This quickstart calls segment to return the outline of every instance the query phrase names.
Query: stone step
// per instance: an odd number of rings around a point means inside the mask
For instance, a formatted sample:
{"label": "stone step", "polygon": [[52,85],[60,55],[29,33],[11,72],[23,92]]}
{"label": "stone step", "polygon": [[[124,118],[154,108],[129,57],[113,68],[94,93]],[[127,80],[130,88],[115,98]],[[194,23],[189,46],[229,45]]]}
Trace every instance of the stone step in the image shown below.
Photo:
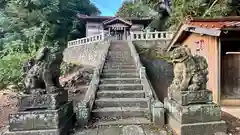
{"label": "stone step", "polygon": [[140,72],[136,69],[103,69],[103,71],[101,72],[108,73],[136,73]]}
{"label": "stone step", "polygon": [[141,84],[103,84],[99,85],[99,90],[143,90],[143,85]]}
{"label": "stone step", "polygon": [[104,66],[109,67],[125,67],[123,68],[128,67],[135,67],[136,69],[136,67],[135,63],[111,63],[107,62],[109,63],[105,63]]}
{"label": "stone step", "polygon": [[116,60],[112,59],[114,60],[110,59],[111,60],[107,59],[106,58],[105,63],[107,62],[116,63],[135,63],[134,60],[127,60],[129,59],[123,60]]}
{"label": "stone step", "polygon": [[133,125],[147,125],[151,124],[151,121],[149,119],[142,117],[131,117],[129,118],[122,118],[114,120],[104,120],[100,119],[96,120],[94,124],[93,125],[94,127],[103,126],[110,126],[108,125],[117,126]]}
{"label": "stone step", "polygon": [[130,52],[128,53],[132,52],[127,48],[120,49],[112,48],[114,49],[110,48],[109,51],[110,52]]}
{"label": "stone step", "polygon": [[115,67],[120,66],[121,67],[122,66],[126,67],[130,66],[131,67],[135,67],[136,69],[136,65],[135,62],[120,62],[110,61],[112,62],[106,61],[104,65],[107,66],[111,67]]}
{"label": "stone step", "polygon": [[125,56],[129,57],[132,57],[130,53],[131,52],[123,52],[125,53],[121,52],[108,52],[108,54],[106,55],[110,56],[115,57],[113,56],[118,57],[127,57]]}
{"label": "stone step", "polygon": [[129,58],[133,59],[133,58],[130,54],[124,55],[114,55],[116,54],[109,55],[109,54],[105,57],[108,58]]}
{"label": "stone step", "polygon": [[140,78],[139,73],[104,73],[104,71],[102,75],[101,73],[101,78],[139,78],[139,76]]}
{"label": "stone step", "polygon": [[126,66],[122,65],[122,66],[117,65],[107,66],[109,65],[104,65],[104,67],[102,68],[107,69],[136,69],[138,68],[134,65],[135,66],[131,65],[133,66],[126,65],[128,66],[124,65]]}
{"label": "stone step", "polygon": [[137,78],[108,78],[106,79],[102,79],[100,80],[100,84],[141,84],[141,79]]}
{"label": "stone step", "polygon": [[110,47],[109,52],[130,52],[132,51],[128,48],[120,48],[122,49],[116,48],[111,48]]}
{"label": "stone step", "polygon": [[105,63],[123,63],[130,64],[134,64],[136,63],[132,60],[105,60]]}
{"label": "stone step", "polygon": [[109,61],[112,62],[110,61],[115,62],[134,62],[135,63],[134,59],[130,58],[115,58],[109,57],[108,59],[107,57],[105,61]]}
{"label": "stone step", "polygon": [[95,100],[95,108],[113,107],[136,107],[147,108],[148,106],[148,99],[144,98],[100,98]]}
{"label": "stone step", "polygon": [[133,91],[127,91],[121,90],[123,91],[101,91],[97,92],[97,98],[144,98],[145,96],[145,92],[143,90]]}
{"label": "stone step", "polygon": [[93,117],[100,118],[102,118],[106,120],[109,119],[111,120],[112,119],[115,117],[120,118],[139,117],[148,117],[149,110],[147,109],[149,108],[144,108],[130,107],[108,107],[104,108],[101,108],[95,109],[92,111]]}

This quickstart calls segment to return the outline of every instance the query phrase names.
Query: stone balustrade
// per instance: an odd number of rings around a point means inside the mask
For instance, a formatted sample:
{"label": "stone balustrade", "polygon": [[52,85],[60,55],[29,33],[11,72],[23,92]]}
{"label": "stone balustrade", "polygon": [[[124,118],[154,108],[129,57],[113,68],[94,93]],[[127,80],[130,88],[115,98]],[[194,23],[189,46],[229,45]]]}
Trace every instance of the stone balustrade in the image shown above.
{"label": "stone balustrade", "polygon": [[[160,31],[162,32],[132,32],[130,38],[131,41],[148,40],[171,40],[173,36],[174,32],[164,31]],[[73,40],[68,42],[68,48],[77,46],[89,44],[105,40],[108,40],[109,38],[110,37],[108,32],[103,33],[96,35],[79,39]]]}
{"label": "stone balustrade", "polygon": [[132,41],[139,40],[168,40],[172,39],[174,32],[168,31],[162,31],[158,32],[132,32],[131,35],[131,39]]}
{"label": "stone balustrade", "polygon": [[70,41],[68,43],[68,47],[72,47],[81,45],[90,44],[96,42],[103,41],[106,34],[102,33],[97,35],[92,36],[79,39]]}
{"label": "stone balustrade", "polygon": [[160,126],[163,126],[164,124],[164,110],[163,105],[159,100],[149,80],[147,76],[145,67],[142,64],[139,56],[134,45],[133,45],[132,41],[129,41],[128,43],[131,53],[137,66],[139,70],[141,81],[141,82],[143,85],[143,90],[145,91],[145,95],[149,100],[149,104],[148,106],[152,113],[151,116],[152,121]]}

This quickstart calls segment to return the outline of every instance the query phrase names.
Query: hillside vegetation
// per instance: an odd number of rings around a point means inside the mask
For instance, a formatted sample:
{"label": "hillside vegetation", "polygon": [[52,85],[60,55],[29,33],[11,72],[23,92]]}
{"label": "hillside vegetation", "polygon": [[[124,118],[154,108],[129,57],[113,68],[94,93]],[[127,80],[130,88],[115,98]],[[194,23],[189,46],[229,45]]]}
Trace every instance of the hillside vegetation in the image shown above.
{"label": "hillside vegetation", "polygon": [[99,15],[100,11],[88,0],[0,0],[0,88],[3,88],[11,84],[17,84],[21,85],[22,75],[21,67],[23,62],[27,60],[28,58],[33,57],[38,49],[43,46],[60,46],[60,48],[64,49],[68,40],[78,37],[83,37],[85,33],[85,29],[81,22],[76,19],[76,14],[79,13],[89,15]]}
{"label": "hillside vegetation", "polygon": [[[133,1],[127,1],[123,3],[116,14],[117,16],[126,17],[136,16],[141,17],[147,17],[145,16],[151,17],[154,19],[150,26],[153,30],[166,30],[168,29],[175,30],[179,23],[184,20],[188,17],[215,17],[228,16],[232,15],[233,16],[240,15],[240,1],[236,0],[162,0],[166,3],[161,2],[161,0],[135,0]],[[167,12],[168,7],[171,9],[170,12]]]}

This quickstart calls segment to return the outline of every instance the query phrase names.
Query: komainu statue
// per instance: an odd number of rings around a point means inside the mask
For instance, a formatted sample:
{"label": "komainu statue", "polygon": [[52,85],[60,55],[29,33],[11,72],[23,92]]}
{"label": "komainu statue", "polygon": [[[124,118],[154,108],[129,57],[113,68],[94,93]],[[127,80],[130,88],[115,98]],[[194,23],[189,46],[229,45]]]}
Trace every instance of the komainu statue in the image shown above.
{"label": "komainu statue", "polygon": [[62,52],[60,52],[58,48],[52,48],[44,47],[39,50],[39,51],[35,59],[31,59],[29,62],[25,63],[25,65],[23,68],[26,74],[26,76],[24,82],[26,89],[25,93],[28,94],[36,92],[37,91],[38,93],[40,89],[47,93],[52,93],[58,89],[58,88],[62,88],[59,82],[60,72],[60,66],[63,60],[63,57]]}
{"label": "komainu statue", "polygon": [[172,83],[169,88],[170,91],[192,91],[205,90],[206,88],[206,84],[208,80],[207,76],[208,74],[208,69],[207,71],[208,65],[206,60],[204,57],[196,55],[197,56],[193,56],[191,53],[190,49],[186,47],[181,47],[174,49],[171,53],[171,59],[174,65],[174,78]]}

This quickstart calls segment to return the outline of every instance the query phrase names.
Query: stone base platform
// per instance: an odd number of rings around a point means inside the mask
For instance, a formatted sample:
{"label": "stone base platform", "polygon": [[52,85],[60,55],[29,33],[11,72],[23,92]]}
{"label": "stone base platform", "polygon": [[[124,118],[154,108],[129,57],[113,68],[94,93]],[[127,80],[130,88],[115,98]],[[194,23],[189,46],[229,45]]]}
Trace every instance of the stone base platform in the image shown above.
{"label": "stone base platform", "polygon": [[70,102],[57,109],[58,110],[42,110],[26,111],[18,112],[15,114],[10,114],[9,117],[9,130],[11,131],[15,131],[34,130],[39,130],[52,129],[56,129],[61,128],[61,126],[65,124],[69,118],[70,117],[71,119],[71,114],[73,114],[73,110],[72,103]]}
{"label": "stone base platform", "polygon": [[172,116],[171,115],[167,115],[167,122],[175,132],[178,135],[215,135],[215,133],[221,132],[226,133],[227,129],[225,121],[220,121],[208,122],[198,123],[186,124],[182,124],[178,121]]}
{"label": "stone base platform", "polygon": [[186,106],[183,106],[181,105],[177,102],[173,100],[168,100],[170,99],[165,98],[164,105],[164,107],[167,111],[169,113],[177,120],[182,124],[187,124],[199,122],[209,122],[220,121],[221,119],[221,109],[219,105],[213,103],[205,104],[194,104]]}
{"label": "stone base platform", "polygon": [[5,132],[4,135],[68,135],[67,133],[63,133],[59,130],[58,129],[54,129],[52,130],[41,130],[27,131],[17,131],[13,132],[9,131]]}
{"label": "stone base platform", "polygon": [[26,95],[22,96],[20,100],[19,99],[19,104],[20,106],[19,111],[23,111],[37,109],[52,109],[52,110],[56,109],[67,102],[68,100],[68,92],[65,90],[61,89],[60,88],[58,93],[48,94],[38,95],[40,94],[32,95]]}
{"label": "stone base platform", "polygon": [[196,104],[196,103],[200,104],[207,103],[211,103],[213,101],[212,96],[212,92],[208,90],[201,90],[197,91],[169,91],[169,98],[174,99],[172,100],[178,101],[178,103],[185,106],[191,104]]}
{"label": "stone base platform", "polygon": [[15,114],[11,114],[9,117],[9,126],[8,131],[3,134],[6,135],[68,135],[72,130],[74,125],[73,121],[74,117],[72,102],[68,102],[57,110],[43,110],[25,111],[19,112]]}

